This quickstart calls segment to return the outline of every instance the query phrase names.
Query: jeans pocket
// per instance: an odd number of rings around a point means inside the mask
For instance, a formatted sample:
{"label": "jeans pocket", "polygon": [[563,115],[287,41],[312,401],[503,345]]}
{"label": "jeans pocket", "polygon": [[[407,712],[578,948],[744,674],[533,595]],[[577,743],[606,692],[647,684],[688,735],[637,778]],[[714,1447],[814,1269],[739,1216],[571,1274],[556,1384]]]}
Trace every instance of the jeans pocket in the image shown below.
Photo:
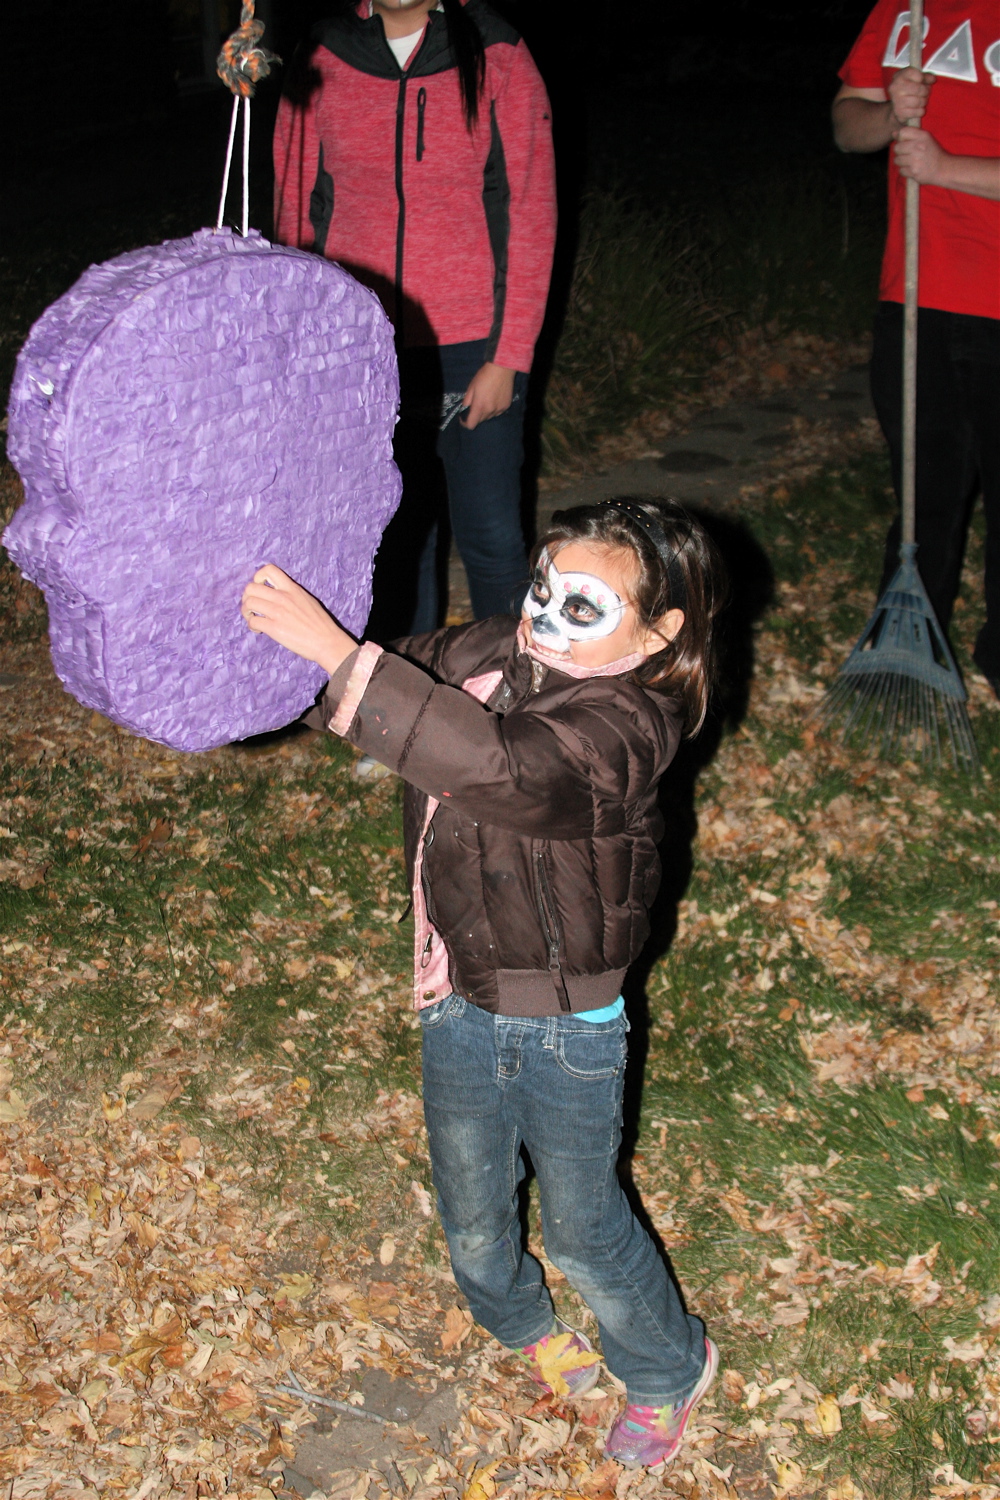
{"label": "jeans pocket", "polygon": [[468,1003],[458,994],[453,994],[420,1010],[418,1015],[421,1026],[426,1029],[431,1029],[438,1026],[450,1015],[460,1016]]}
{"label": "jeans pocket", "polygon": [[559,1066],[572,1078],[593,1080],[613,1078],[623,1071],[627,1050],[625,1026],[619,1021],[606,1030],[596,1028],[564,1030],[559,1033],[556,1046],[556,1056]]}

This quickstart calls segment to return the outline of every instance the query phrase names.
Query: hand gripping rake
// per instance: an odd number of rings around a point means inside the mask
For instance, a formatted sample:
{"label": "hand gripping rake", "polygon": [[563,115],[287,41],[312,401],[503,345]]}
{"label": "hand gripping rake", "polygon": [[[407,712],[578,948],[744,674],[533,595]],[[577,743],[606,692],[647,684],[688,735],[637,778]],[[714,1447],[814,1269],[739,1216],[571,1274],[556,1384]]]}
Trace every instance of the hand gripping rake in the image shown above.
{"label": "hand gripping rake", "polygon": [[[972,772],[979,763],[966,707],[966,691],[950,649],[928,597],[915,563],[916,383],[919,223],[919,184],[908,178],[906,184],[902,466],[902,537],[898,567],[857,642],[819,708],[818,717],[823,724],[842,719],[841,738],[863,747],[870,744],[887,758],[898,748],[940,765],[945,753],[959,769]],[[909,20],[909,64],[920,69],[922,58],[923,0],[911,0]]]}

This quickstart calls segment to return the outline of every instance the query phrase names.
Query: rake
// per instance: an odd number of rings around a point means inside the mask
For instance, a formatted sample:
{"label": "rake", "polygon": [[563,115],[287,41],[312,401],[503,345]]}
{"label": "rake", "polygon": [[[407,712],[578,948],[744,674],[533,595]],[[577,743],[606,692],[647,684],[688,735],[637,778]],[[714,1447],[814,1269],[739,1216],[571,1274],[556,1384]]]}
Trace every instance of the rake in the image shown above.
{"label": "rake", "polygon": [[[919,184],[907,178],[905,234],[905,299],[903,353],[902,532],[898,567],[854,647],[816,712],[821,724],[841,723],[841,739],[863,749],[869,745],[887,759],[898,749],[939,765],[948,757],[957,769],[972,773],[979,765],[966,705],[967,692],[916,566],[915,486],[916,468],[916,382],[919,215]],[[920,69],[922,58],[923,0],[911,0],[909,19],[909,64]]]}

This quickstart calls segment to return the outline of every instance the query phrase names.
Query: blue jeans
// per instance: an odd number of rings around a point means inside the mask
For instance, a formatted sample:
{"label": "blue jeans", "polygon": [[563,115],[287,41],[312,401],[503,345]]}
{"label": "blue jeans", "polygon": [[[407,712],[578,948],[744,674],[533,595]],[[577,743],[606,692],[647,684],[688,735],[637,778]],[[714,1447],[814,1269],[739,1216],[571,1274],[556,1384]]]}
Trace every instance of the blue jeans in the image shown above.
{"label": "blue jeans", "polygon": [[527,587],[527,563],[521,523],[521,470],[523,463],[523,425],[528,376],[520,372],[515,376],[513,401],[507,411],[469,431],[455,413],[442,430],[442,403],[445,397],[462,394],[487,356],[486,340],[400,352],[401,407],[393,451],[404,480],[403,500],[383,539],[376,562],[373,611],[366,633],[379,640],[436,629],[441,622],[441,587],[447,576],[448,527],[441,524],[446,514],[468,577],[471,604],[476,620],[517,609]]}
{"label": "blue jeans", "polygon": [[630,1401],[659,1407],[687,1393],[698,1380],[705,1362],[704,1324],[686,1312],[659,1253],[631,1211],[615,1172],[621,1129],[627,1023],[624,1017],[594,1025],[571,1015],[544,1017],[495,1016],[454,995],[421,1012],[424,1104],[438,1204],[456,1279],[477,1320],[507,1347],[520,1348],[551,1332],[555,1312],[539,1262],[523,1247],[517,1190],[526,1173],[520,1147],[527,1148],[539,1182],[545,1253],[584,1298],[597,1317],[606,1365],[627,1387]]}

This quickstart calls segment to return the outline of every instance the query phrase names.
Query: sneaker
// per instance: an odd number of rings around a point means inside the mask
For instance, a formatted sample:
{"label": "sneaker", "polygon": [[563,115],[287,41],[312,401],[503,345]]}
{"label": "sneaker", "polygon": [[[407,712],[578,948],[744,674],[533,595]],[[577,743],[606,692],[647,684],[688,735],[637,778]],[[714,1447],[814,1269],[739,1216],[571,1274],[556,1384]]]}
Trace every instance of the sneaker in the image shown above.
{"label": "sneaker", "polygon": [[352,772],[354,779],[362,781],[373,782],[379,781],[393,774],[390,769],[379,762],[372,755],[364,754],[356,762]]}
{"label": "sneaker", "polygon": [[706,1337],[706,1361],[699,1380],[688,1394],[673,1404],[659,1408],[629,1403],[613,1425],[605,1445],[605,1454],[627,1468],[650,1467],[672,1460],[680,1449],[684,1434],[694,1408],[710,1387],[717,1372],[719,1357],[717,1347]]}
{"label": "sneaker", "polygon": [[551,1332],[540,1340],[521,1348],[518,1352],[526,1364],[531,1378],[546,1391],[559,1396],[580,1396],[591,1390],[599,1379],[601,1359],[584,1335],[574,1330],[557,1317]]}

